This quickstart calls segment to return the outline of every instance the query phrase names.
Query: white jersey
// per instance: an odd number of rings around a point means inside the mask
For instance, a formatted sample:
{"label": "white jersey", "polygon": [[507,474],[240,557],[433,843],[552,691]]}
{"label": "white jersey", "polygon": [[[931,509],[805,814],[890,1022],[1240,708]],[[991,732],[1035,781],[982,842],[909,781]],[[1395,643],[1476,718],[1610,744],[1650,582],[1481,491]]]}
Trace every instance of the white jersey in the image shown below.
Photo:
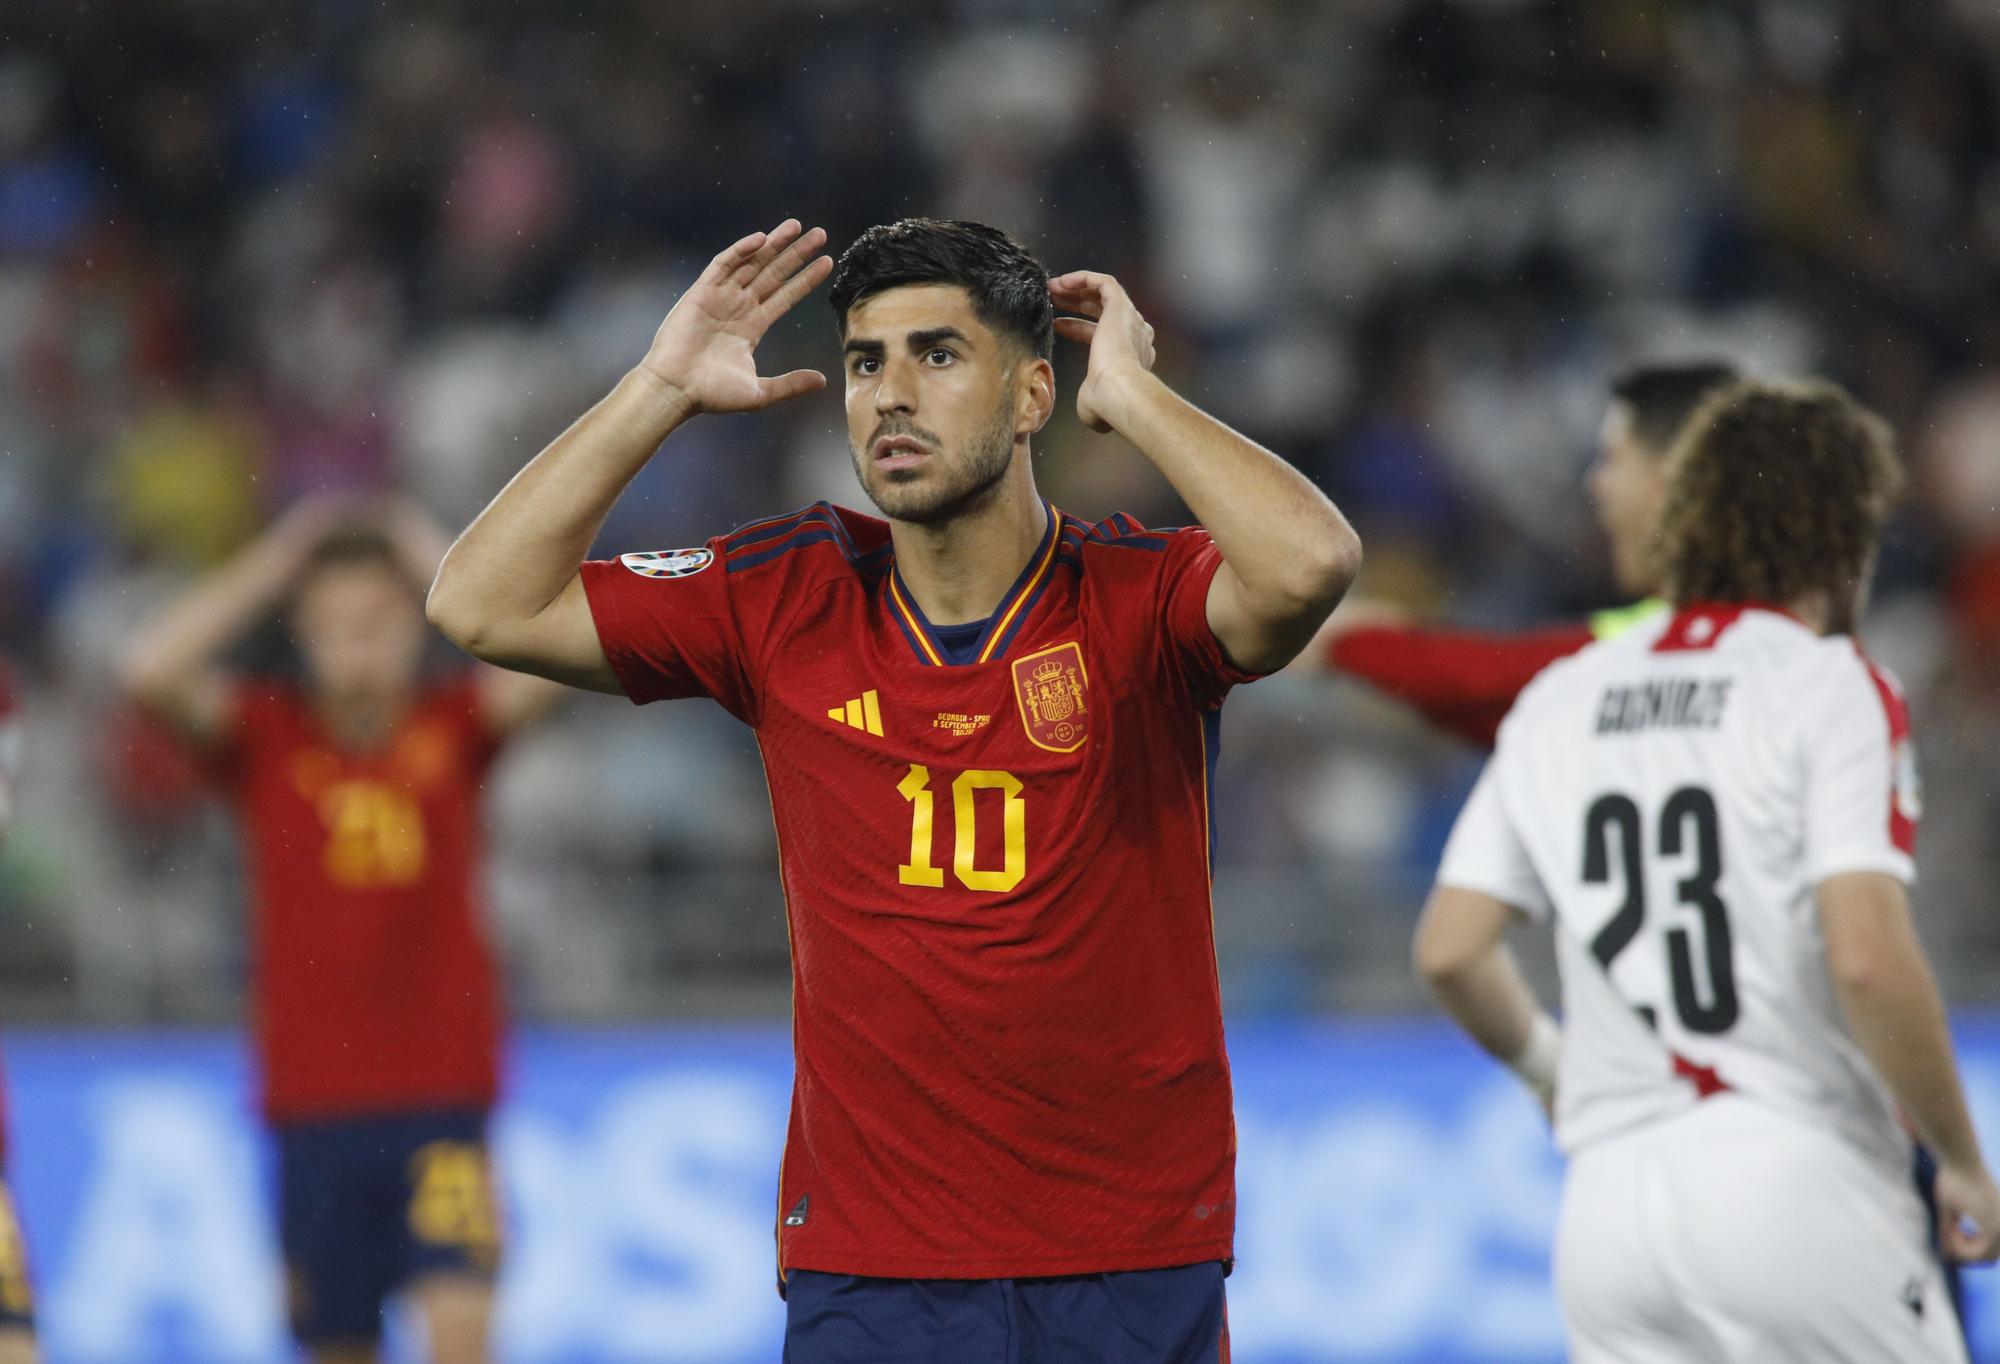
{"label": "white jersey", "polygon": [[1910,882],[1918,796],[1905,710],[1898,688],[1845,636],[1821,637],[1781,611],[1729,606],[1682,609],[1552,665],[1525,690],[1501,728],[1496,750],[1459,819],[1445,852],[1438,882],[1487,893],[1541,920],[1552,917],[1563,984],[1564,1040],[1557,1089],[1557,1136],[1566,1152],[1684,1111],[1718,1085],[1843,1136],[1904,1172],[1911,1152],[1887,1089],[1846,1028],[1826,966],[1813,888],[1835,874],[1873,870]]}

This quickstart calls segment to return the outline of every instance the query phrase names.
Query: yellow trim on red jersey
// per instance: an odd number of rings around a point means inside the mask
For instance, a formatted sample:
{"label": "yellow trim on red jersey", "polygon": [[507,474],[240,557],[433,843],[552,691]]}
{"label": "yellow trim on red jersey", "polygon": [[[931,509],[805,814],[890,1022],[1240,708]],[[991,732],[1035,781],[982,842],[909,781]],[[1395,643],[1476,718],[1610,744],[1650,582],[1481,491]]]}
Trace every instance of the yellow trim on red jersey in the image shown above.
{"label": "yellow trim on red jersey", "polygon": [[888,578],[892,608],[899,612],[908,631],[933,666],[944,666],[944,661],[930,642],[922,620],[904,598],[893,568]]}
{"label": "yellow trim on red jersey", "polygon": [[988,632],[989,636],[986,644],[975,661],[981,664],[991,660],[1017,614],[1030,599],[1049,571],[1061,540],[1060,527],[1056,519],[1058,514],[1050,510],[1051,529],[1041,562],[1025,582]]}

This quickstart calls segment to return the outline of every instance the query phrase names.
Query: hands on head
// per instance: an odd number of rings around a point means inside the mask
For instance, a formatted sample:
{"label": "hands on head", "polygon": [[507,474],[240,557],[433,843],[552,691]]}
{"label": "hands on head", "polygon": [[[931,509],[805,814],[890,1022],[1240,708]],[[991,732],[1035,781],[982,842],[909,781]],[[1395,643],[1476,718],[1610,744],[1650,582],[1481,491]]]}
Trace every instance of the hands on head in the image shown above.
{"label": "hands on head", "polygon": [[317,550],[331,538],[352,533],[371,533],[385,538],[412,580],[427,588],[451,540],[446,532],[415,499],[405,494],[348,490],[308,495],[290,506],[274,520],[258,544],[273,577],[287,584],[296,577]]}
{"label": "hands on head", "polygon": [[[753,352],[771,325],[832,275],[833,259],[822,253],[827,233],[790,217],[767,232],[750,233],[717,255],[676,303],[658,329],[640,368],[665,385],[671,397],[690,414],[750,412],[823,389],[829,381],[819,370],[802,369],[775,376],[759,375]],[[1112,429],[1103,409],[1111,385],[1134,372],[1151,371],[1155,358],[1155,333],[1115,277],[1097,272],[1077,270],[1049,280],[1050,297],[1059,310],[1078,315],[1057,318],[1056,334],[1089,347],[1088,369],[1077,399],[1080,419],[1097,431]]]}
{"label": "hands on head", "polygon": [[797,219],[787,219],[771,231],[752,233],[720,253],[676,303],[656,333],[641,368],[665,384],[689,412],[750,412],[825,388],[828,379],[819,370],[803,369],[772,377],[758,375],[753,351],[769,327],[828,277],[833,269],[832,258],[818,253],[828,238],[823,228],[804,229]]}
{"label": "hands on head", "polygon": [[1088,369],[1077,396],[1078,417],[1092,429],[1103,433],[1113,427],[1105,411],[1110,389],[1122,378],[1151,370],[1155,360],[1155,333],[1117,280],[1106,273],[1075,271],[1050,279],[1050,297],[1058,309],[1081,316],[1059,317],[1054,324],[1057,336],[1089,346]]}

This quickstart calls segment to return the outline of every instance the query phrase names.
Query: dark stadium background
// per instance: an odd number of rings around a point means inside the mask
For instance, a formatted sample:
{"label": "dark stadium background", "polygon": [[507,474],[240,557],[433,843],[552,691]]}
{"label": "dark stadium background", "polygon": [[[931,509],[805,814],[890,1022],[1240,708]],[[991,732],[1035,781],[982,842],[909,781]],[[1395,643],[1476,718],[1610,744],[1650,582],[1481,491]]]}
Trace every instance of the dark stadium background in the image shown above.
{"label": "dark stadium background", "polygon": [[[1579,486],[1610,373],[1635,359],[1720,354],[1767,372],[1829,374],[1894,420],[1913,473],[1866,635],[1910,689],[1927,784],[1919,910],[1950,999],[1975,1017],[2000,975],[2000,12],[1983,0],[1520,0],[1156,3],[363,3],[359,0],[8,1],[0,10],[0,647],[26,674],[29,735],[23,818],[0,860],[0,1022],[8,1025],[19,1168],[58,1360],[270,1359],[276,1313],[259,1210],[222,1199],[256,1173],[234,1045],[245,959],[233,847],[191,768],[113,704],[112,659],[137,622],[298,495],[323,488],[405,489],[454,526],[635,358],[679,286],[721,245],[791,213],[829,228],[836,250],[867,224],[913,213],[982,218],[1022,236],[1054,267],[1114,271],[1160,330],[1161,368],[1185,391],[1311,472],[1368,541],[1367,593],[1486,626],[1551,620],[1616,601]],[[1428,1023],[1405,961],[1416,905],[1477,758],[1356,688],[1281,677],[1237,695],[1224,720],[1216,922],[1246,1104],[1239,1359],[1554,1359],[1559,1353],[1541,1274],[1553,1174],[1524,1099]],[[702,1246],[704,1172],[722,1160],[759,1218],[783,1104],[784,939],[764,790],[749,736],[716,710],[581,699],[511,759],[494,785],[493,909],[524,1034],[516,1151],[572,1182],[528,1189],[510,1328],[516,1359],[768,1358],[768,1241]],[[668,548],[822,496],[855,500],[835,397],[688,429],[617,509],[606,548]],[[553,1248],[532,1220],[619,1196],[547,1154],[554,1132],[659,1132],[687,1121],[689,1140],[631,1160],[695,1171],[655,1212],[682,1225],[681,1269],[614,1247],[601,1219]],[[1166,487],[1132,451],[1082,430],[1066,407],[1037,448],[1041,484],[1068,511],[1179,519]],[[243,1270],[199,1302],[142,1268],[150,1245],[206,1246]],[[766,343],[773,369],[832,361],[830,314],[816,298]],[[2000,1052],[1978,1028],[1971,1072],[1989,1140],[2000,1138]],[[1252,1208],[1278,1169],[1325,1190],[1309,1220]],[[636,1336],[549,1325],[591,1317],[617,1262]],[[173,1170],[217,1172],[183,1197]]]}

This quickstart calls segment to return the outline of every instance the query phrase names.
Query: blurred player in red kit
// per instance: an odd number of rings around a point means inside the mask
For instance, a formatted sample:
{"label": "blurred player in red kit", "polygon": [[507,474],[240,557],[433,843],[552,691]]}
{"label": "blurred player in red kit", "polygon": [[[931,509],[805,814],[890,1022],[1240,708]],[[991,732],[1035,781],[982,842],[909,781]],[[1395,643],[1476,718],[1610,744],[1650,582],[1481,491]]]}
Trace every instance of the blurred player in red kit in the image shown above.
{"label": "blurred player in red kit", "polygon": [[1371,602],[1354,601],[1335,614],[1296,666],[1304,670],[1343,673],[1358,678],[1414,707],[1432,724],[1482,747],[1490,747],[1500,722],[1522,687],[1550,663],[1661,611],[1655,527],[1665,488],[1665,454],[1699,403],[1737,378],[1731,366],[1712,361],[1638,366],[1615,379],[1587,484],[1591,501],[1609,543],[1614,577],[1622,592],[1640,600],[1631,606],[1599,613],[1588,620],[1507,633],[1412,624]]}
{"label": "blurred player in red kit", "polygon": [[[1114,278],[1082,271],[1053,278],[1016,242],[982,225],[914,219],[869,230],[833,265],[794,219],[724,250],[674,306],[639,366],[512,481],[450,551],[429,598],[432,620],[475,656],[640,701],[708,695],[755,729],[771,790],[793,950],[796,1087],[775,1219],[790,1361],[1195,1361],[1227,1358],[1222,1289],[1234,1225],[1233,1122],[1211,927],[1208,787],[1220,705],[1231,686],[1286,663],[1306,643],[1358,571],[1359,542],[1334,506],[1280,459],[1187,404],[1152,374],[1152,331]],[[851,451],[861,486],[886,520],[822,504],[683,549],[585,563],[586,550],[620,491],[681,423],[699,414],[752,411],[823,387],[815,371],[760,378],[752,353],[765,329],[832,273]],[[1050,355],[1057,334],[1089,349],[1077,412],[1092,429],[1117,431],[1154,462],[1207,528],[1155,532],[1122,515],[1092,524],[1059,512],[1037,495],[1029,446],[1056,406]]]}
{"label": "blurred player in red kit", "polygon": [[[312,500],[292,510],[261,539],[194,587],[139,639],[126,660],[125,682],[136,699],[198,746],[235,801],[252,895],[254,1011],[264,1110],[276,1133],[281,1169],[280,1216],[296,1332],[320,1364],[374,1359],[385,1298],[406,1290],[420,1307],[439,1364],[485,1360],[499,1237],[484,1136],[499,1077],[501,994],[479,913],[482,782],[505,739],[547,711],[559,689],[498,669],[427,677],[421,592],[443,548],[443,536],[414,510]],[[304,670],[300,683],[237,676],[223,662],[232,644],[276,610],[284,609]]]}
{"label": "blurred player in red kit", "polygon": [[[34,1343],[33,1300],[27,1273],[25,1243],[14,1201],[6,1180],[6,1116],[4,1103],[0,1101],[0,1364],[32,1364],[37,1357]],[[23,742],[19,693],[10,667],[0,658],[0,841],[4,841],[13,821]]]}

